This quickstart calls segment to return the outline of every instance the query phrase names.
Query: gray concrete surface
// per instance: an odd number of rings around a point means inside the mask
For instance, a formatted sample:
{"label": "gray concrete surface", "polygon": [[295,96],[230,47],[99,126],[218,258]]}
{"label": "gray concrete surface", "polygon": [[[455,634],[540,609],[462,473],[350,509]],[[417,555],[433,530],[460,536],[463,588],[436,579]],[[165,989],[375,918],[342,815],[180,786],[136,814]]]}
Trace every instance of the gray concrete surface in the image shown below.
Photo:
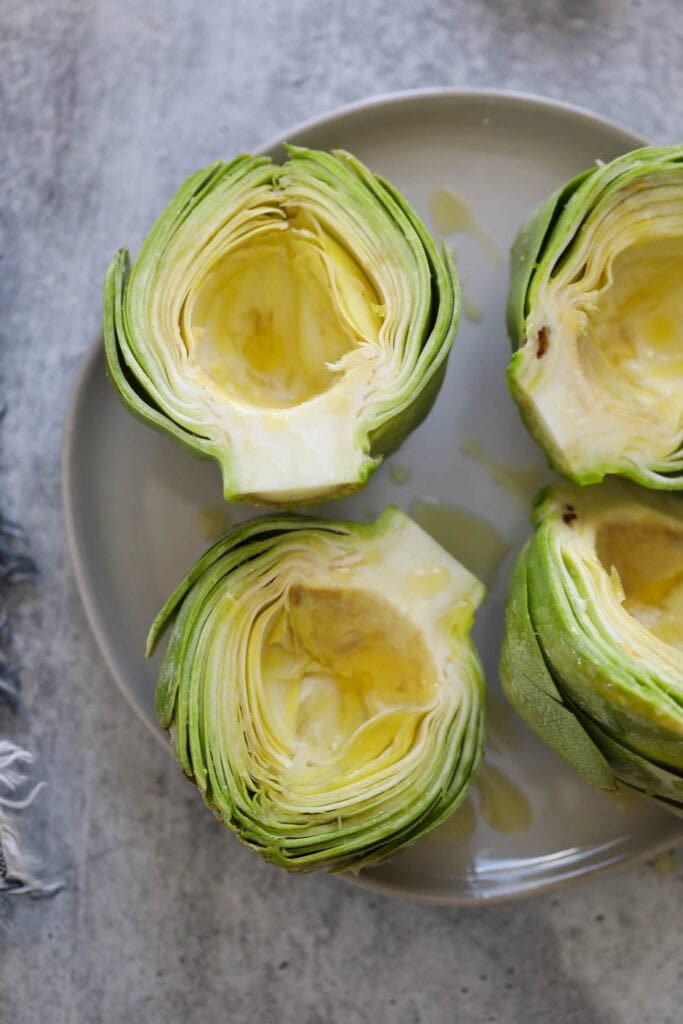
{"label": "gray concrete surface", "polygon": [[291,878],[264,865],[224,834],[114,687],[86,625],[65,546],[60,495],[60,451],[67,398],[81,355],[99,327],[101,279],[111,251],[125,239],[134,251],[154,215],[186,174],[210,160],[242,150],[303,118],[379,92],[442,85],[492,86],[532,91],[589,106],[661,142],[683,138],[683,12],[677,0],[371,0],[330,3],[319,0],[227,0],[221,4],[123,0],[5,0],[0,15],[1,206],[0,367],[9,409],[3,429],[0,493],[9,512],[26,524],[43,576],[16,604],[18,648],[24,663],[25,707],[18,721],[0,711],[0,729],[33,747],[50,786],[36,802],[28,836],[67,885],[52,901],[0,900],[0,1021],[15,1024],[87,1022],[317,1024],[336,1022],[558,1024],[679,1024],[683,1000],[680,917],[683,869],[664,875],[645,865],[511,906],[460,910],[426,907],[375,897],[333,878]]}

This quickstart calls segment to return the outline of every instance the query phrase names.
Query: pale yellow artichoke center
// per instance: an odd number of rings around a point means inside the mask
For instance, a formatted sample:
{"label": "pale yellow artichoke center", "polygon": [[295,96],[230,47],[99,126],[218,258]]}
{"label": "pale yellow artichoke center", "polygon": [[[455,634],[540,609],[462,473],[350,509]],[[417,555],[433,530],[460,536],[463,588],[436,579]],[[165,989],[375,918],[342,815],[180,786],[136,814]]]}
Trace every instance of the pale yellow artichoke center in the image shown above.
{"label": "pale yellow artichoke center", "polygon": [[397,762],[412,746],[419,723],[433,703],[437,686],[436,670],[420,630],[387,601],[377,595],[354,589],[311,589],[299,584],[289,589],[286,604],[269,629],[262,653],[261,667],[264,690],[279,734],[291,752],[292,759],[286,773],[287,781],[312,786],[342,785],[351,772],[381,770]]}
{"label": "pale yellow artichoke center", "polygon": [[683,423],[683,236],[650,240],[629,246],[616,255],[611,270],[611,280],[598,293],[595,304],[588,312],[587,324],[579,345],[580,358],[589,374],[596,374],[608,390],[628,393],[632,400],[670,420],[672,415]]}
{"label": "pale yellow artichoke center", "polygon": [[673,647],[683,650],[683,526],[654,516],[630,521],[613,521],[602,524],[597,533],[596,550],[603,567],[609,572],[617,571],[625,596],[623,607],[636,618],[656,637]]}
{"label": "pale yellow artichoke center", "polygon": [[377,296],[369,280],[351,256],[331,236],[288,222],[277,221],[275,226],[222,257],[188,297],[184,327],[185,342],[192,357],[198,362],[205,385],[239,402],[270,408],[289,408],[326,392],[340,375],[340,361],[364,341],[377,341],[381,321]]}

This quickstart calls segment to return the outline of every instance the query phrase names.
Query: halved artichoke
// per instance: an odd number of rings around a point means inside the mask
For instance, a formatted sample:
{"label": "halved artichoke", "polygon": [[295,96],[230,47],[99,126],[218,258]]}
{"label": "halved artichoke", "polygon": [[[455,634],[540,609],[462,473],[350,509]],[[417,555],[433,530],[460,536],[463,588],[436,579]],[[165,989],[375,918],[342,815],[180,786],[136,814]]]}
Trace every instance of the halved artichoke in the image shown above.
{"label": "halved artichoke", "polygon": [[557,470],[578,484],[598,483],[606,474],[620,474],[655,489],[683,489],[683,145],[640,150],[582,173],[543,203],[518,235],[511,254],[511,281],[507,312],[509,334],[517,349],[509,368],[509,385],[527,426]]}
{"label": "halved artichoke", "polygon": [[507,697],[528,725],[555,751],[594,784],[609,789],[621,782],[653,797],[667,809],[683,814],[683,504],[678,498],[642,491],[627,482],[614,481],[583,490],[563,484],[541,493],[534,514],[537,530],[519,556],[509,593],[501,665],[502,684]]}
{"label": "halved artichoke", "polygon": [[220,819],[267,860],[294,871],[354,868],[386,858],[441,822],[463,800],[478,770],[484,740],[484,685],[481,665],[469,634],[475,611],[484,596],[484,586],[399,510],[390,507],[374,525],[357,525],[289,516],[261,518],[242,525],[204,554],[163,608],[149,634],[148,653],[175,618],[157,689],[157,719],[170,731],[179,765]]}
{"label": "halved artichoke", "polygon": [[128,253],[122,249],[110,264],[105,286],[104,315],[105,347],[110,376],[126,405],[136,415],[194,452],[220,463],[226,499],[291,504],[333,497],[359,489],[378,465],[428,413],[441,384],[459,316],[460,302],[455,270],[446,250],[439,252],[415,213],[395,189],[345,152],[327,153],[289,146],[289,160],[279,167],[265,157],[245,156],[209,167],[189,177],[150,232],[131,270]]}

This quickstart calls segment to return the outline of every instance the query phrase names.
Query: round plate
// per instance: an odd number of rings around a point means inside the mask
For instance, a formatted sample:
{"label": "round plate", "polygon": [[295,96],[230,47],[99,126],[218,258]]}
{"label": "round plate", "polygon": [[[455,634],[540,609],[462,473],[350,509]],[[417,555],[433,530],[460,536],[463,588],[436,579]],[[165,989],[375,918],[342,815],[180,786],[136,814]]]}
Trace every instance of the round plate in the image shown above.
{"label": "round plate", "polygon": [[[362,871],[356,881],[387,893],[452,904],[518,896],[671,847],[682,838],[680,822],[636,797],[615,799],[590,788],[522,725],[499,697],[498,664],[506,586],[515,553],[529,531],[530,483],[543,480],[545,461],[525,431],[506,389],[506,366],[511,353],[504,326],[508,250],[518,227],[541,199],[596,160],[608,160],[643,143],[636,135],[585,112],[531,97],[485,92],[431,91],[379,99],[291,130],[286,141],[323,149],[344,148],[396,184],[434,232],[456,228],[445,240],[453,246],[465,296],[464,311],[444,386],[428,419],[357,496],[322,507],[325,516],[362,520],[375,517],[390,502],[414,511],[414,502],[427,502],[457,534],[463,514],[443,511],[443,504],[473,513],[492,527],[509,548],[473,633],[485,667],[491,696],[485,772],[463,811],[389,863]],[[228,525],[256,514],[254,508],[223,503],[218,467],[192,457],[134,419],[121,405],[107,380],[101,341],[89,353],[75,388],[65,435],[64,488],[67,527],[78,583],[91,625],[110,670],[135,708],[161,739],[152,708],[160,656],[147,663],[143,657],[146,632],[160,606],[197,557]],[[439,214],[435,192],[455,189],[459,198]],[[264,150],[282,157],[281,139]]]}

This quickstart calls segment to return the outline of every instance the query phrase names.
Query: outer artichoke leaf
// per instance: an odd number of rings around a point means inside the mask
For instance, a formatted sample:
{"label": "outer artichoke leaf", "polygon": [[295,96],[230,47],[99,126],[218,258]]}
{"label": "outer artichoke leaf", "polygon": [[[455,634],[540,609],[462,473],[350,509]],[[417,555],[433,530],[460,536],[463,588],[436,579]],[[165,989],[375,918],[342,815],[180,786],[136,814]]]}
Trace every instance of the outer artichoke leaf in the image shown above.
{"label": "outer artichoke leaf", "polygon": [[[432,408],[445,377],[449,352],[442,347],[438,350],[438,340],[444,332],[450,336],[457,330],[460,312],[460,288],[452,257],[445,245],[441,252],[441,265],[445,267],[450,283],[443,288],[450,292],[453,300],[451,304],[443,303],[439,309],[439,320],[432,324],[430,337],[433,341],[423,348],[413,374],[422,381],[422,389],[418,397],[406,392],[401,402],[396,404],[389,419],[386,414],[390,407],[386,403],[382,411],[385,417],[377,416],[377,425],[370,432],[370,451],[373,456],[386,457],[398,448],[404,438],[422,423]],[[442,276],[438,265],[434,269],[435,276]]]}
{"label": "outer artichoke leaf", "polygon": [[614,774],[607,761],[572,711],[565,706],[562,696],[545,661],[530,615],[527,585],[527,550],[520,555],[513,572],[507,601],[505,630],[502,648],[500,670],[503,690],[510,703],[530,728],[553,750],[592,784],[607,790],[617,788]]}
{"label": "outer artichoke leaf", "polygon": [[[208,440],[184,430],[165,415],[154,402],[142,392],[129,366],[123,362],[119,340],[123,335],[123,315],[122,300],[130,270],[130,258],[126,250],[120,250],[112,260],[107,272],[104,289],[103,332],[108,374],[121,400],[136,417],[147,425],[166,434],[186,450],[208,458],[211,454]],[[134,363],[134,359],[129,353],[129,363]],[[137,365],[138,372],[143,373],[142,369]]]}
{"label": "outer artichoke leaf", "polygon": [[597,724],[579,712],[577,712],[587,731],[595,737],[596,742],[606,753],[619,779],[645,795],[667,801],[671,805],[677,806],[679,813],[683,813],[683,776],[640,756],[620,743]]}
{"label": "outer artichoke leaf", "polygon": [[484,700],[482,668],[469,636],[474,611],[483,598],[483,586],[402,513],[391,508],[374,524],[363,526],[294,517],[267,517],[239,528],[211,549],[172,595],[150,632],[150,648],[170,622],[174,623],[159,683],[159,720],[172,731],[177,759],[215,814],[245,842],[271,861],[292,870],[356,868],[392,854],[443,820],[462,802],[478,770],[483,750]]}
{"label": "outer artichoke leaf", "polygon": [[528,308],[528,292],[530,283],[544,253],[545,246],[555,224],[579,185],[592,173],[590,169],[581,173],[542,202],[519,230],[510,251],[510,284],[506,309],[506,321],[509,336],[515,350],[525,343],[524,332]]}

